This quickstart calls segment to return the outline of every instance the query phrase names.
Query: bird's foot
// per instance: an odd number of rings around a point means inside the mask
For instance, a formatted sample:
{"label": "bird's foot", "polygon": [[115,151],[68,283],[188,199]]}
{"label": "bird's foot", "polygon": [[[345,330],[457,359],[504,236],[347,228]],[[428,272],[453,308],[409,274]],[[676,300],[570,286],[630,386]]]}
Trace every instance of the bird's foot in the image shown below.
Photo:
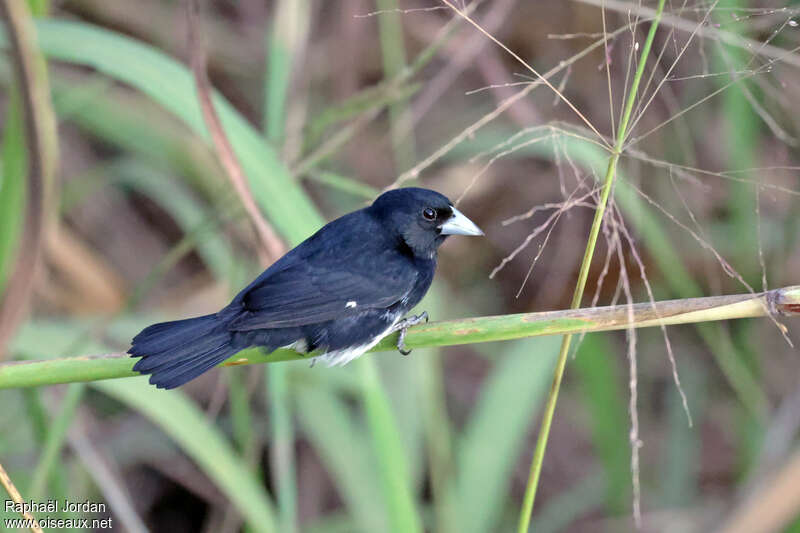
{"label": "bird's foot", "polygon": [[427,312],[423,311],[421,314],[403,319],[394,326],[393,331],[400,331],[397,346],[398,351],[403,355],[406,356],[410,354],[412,350],[406,348],[405,339],[408,328],[423,322],[428,322],[429,318]]}

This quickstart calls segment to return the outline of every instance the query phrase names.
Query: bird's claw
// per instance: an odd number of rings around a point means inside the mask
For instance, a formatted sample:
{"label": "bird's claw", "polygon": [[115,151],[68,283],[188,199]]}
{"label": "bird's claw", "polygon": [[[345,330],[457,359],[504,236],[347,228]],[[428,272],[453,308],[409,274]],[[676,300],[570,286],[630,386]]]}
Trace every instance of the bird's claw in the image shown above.
{"label": "bird's claw", "polygon": [[429,319],[428,312],[424,311],[419,315],[414,316],[401,320],[395,327],[395,331],[399,330],[400,332],[397,344],[397,348],[400,353],[405,356],[409,355],[412,350],[406,348],[405,341],[406,334],[409,327],[419,324],[423,322],[427,323]]}
{"label": "bird's claw", "polygon": [[405,337],[407,332],[407,328],[402,328],[398,339],[397,346],[398,351],[404,356],[409,355],[412,351],[411,349],[407,349],[405,345]]}

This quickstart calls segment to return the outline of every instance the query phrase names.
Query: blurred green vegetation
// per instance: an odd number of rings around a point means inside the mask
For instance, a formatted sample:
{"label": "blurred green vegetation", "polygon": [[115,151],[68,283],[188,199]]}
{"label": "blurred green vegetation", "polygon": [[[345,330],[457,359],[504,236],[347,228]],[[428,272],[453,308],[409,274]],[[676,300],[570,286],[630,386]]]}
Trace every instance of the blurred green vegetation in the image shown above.
{"label": "blurred green vegetation", "polygon": [[[508,531],[515,525],[538,420],[551,377],[559,339],[543,338],[365,358],[342,369],[309,368],[302,362],[215,371],[178,391],[155,391],[141,378],[0,393],[0,460],[26,498],[105,501],[116,524],[129,531]],[[7,349],[11,359],[34,359],[125,350],[132,335],[151,322],[214,311],[259,272],[254,235],[209,143],[189,71],[181,3],[146,0],[137,3],[67,0],[47,9],[46,2],[33,2],[39,46],[48,59],[52,101],[60,122],[59,225],[45,241],[45,263],[32,295],[30,316]],[[205,2],[203,18],[215,104],[263,213],[288,244],[296,244],[331,219],[363,203],[522,88],[519,67],[478,33],[441,10],[398,12],[427,5],[399,0],[277,1]],[[796,7],[719,2],[704,27],[788,51],[777,63],[759,47],[726,45],[710,31],[694,37],[685,54],[679,53],[691,32],[676,31],[668,18],[657,34],[642,103],[658,91],[639,121],[621,162],[609,220],[625,222],[621,255],[635,300],[647,300],[639,262],[657,299],[746,291],[731,270],[759,291],[763,275],[772,287],[799,283],[797,139],[799,135]],[[800,515],[800,499],[787,509],[765,497],[776,472],[789,468],[798,444],[799,361],[770,320],[744,320],[733,323],[675,327],[667,331],[695,425],[688,428],[659,330],[640,332],[637,341],[643,511],[647,531],[736,531],[729,520],[752,507],[790,531]],[[416,183],[447,193],[487,232],[487,239],[448,242],[442,250],[437,281],[422,306],[436,319],[567,308],[592,213],[582,205],[564,213],[547,242],[545,231],[491,279],[487,275],[544,223],[552,210],[504,226],[503,221],[541,204],[559,203],[603,174],[608,156],[564,105],[541,86],[425,168]],[[623,333],[586,335],[568,363],[531,529],[537,531],[624,531],[632,529],[627,352]],[[581,52],[602,30],[598,8],[590,3],[497,1],[473,4],[475,18],[542,72]],[[637,20],[637,24],[551,79],[603,133],[611,134],[608,86],[618,115],[637,43],[643,42],[648,23],[608,9],[608,32]],[[0,159],[0,294],[19,245],[25,190],[25,126],[5,29],[0,36]],[[603,232],[583,303],[624,302],[621,264]],[[669,15],[696,25],[710,8],[703,2],[671,6]],[[722,88],[721,94],[680,115],[695,102]],[[677,118],[639,141],[639,136],[678,114]],[[677,57],[668,82],[659,83]]]}

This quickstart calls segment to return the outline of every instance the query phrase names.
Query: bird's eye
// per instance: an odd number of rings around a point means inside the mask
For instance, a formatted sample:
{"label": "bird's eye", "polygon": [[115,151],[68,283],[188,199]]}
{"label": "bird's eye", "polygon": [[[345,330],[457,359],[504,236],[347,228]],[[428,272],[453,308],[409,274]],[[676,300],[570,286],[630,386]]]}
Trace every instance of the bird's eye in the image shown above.
{"label": "bird's eye", "polygon": [[425,208],[422,213],[423,217],[427,220],[434,220],[436,217],[436,212],[434,209],[430,208]]}

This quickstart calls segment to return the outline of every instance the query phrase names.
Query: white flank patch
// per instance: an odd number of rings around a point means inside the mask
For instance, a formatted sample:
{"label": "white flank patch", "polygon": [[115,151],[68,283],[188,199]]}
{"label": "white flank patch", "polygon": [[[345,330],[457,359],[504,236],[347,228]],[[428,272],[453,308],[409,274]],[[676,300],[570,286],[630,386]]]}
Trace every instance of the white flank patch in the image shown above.
{"label": "white flank patch", "polygon": [[308,350],[308,342],[304,339],[299,339],[291,344],[283,347],[287,349],[293,350],[299,353],[306,353]]}
{"label": "white flank patch", "polygon": [[342,366],[348,363],[362,355],[381,341],[384,337],[393,332],[394,327],[401,317],[399,314],[389,327],[369,342],[361,345],[339,350],[328,352],[314,358],[321,360],[328,366]]}
{"label": "white flank patch", "polygon": [[345,306],[347,308],[356,308],[357,306],[357,302],[355,301],[348,301]]}

